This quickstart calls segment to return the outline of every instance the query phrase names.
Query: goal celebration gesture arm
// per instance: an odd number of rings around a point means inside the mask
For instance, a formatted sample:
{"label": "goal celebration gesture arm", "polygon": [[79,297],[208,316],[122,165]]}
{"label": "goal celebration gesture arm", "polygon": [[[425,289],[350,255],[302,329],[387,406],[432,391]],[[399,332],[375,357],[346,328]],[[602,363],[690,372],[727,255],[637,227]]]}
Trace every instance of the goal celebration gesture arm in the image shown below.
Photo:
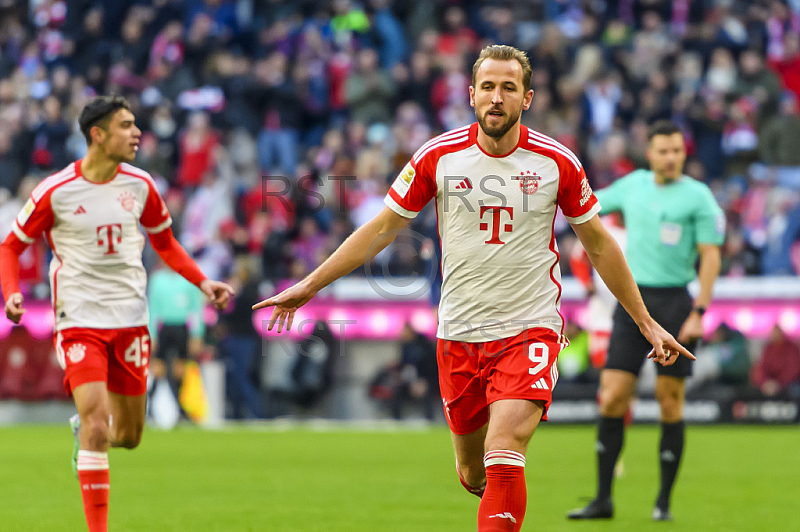
{"label": "goal celebration gesture arm", "polygon": [[270,306],[274,306],[268,327],[269,331],[278,323],[278,332],[282,331],[285,322],[287,331],[291,326],[297,309],[307,303],[317,292],[337,279],[347,274],[371,259],[387,246],[411,220],[396,213],[388,207],[384,207],[380,213],[349,236],[330,257],[303,280],[277,295],[260,302],[252,307],[254,310]]}

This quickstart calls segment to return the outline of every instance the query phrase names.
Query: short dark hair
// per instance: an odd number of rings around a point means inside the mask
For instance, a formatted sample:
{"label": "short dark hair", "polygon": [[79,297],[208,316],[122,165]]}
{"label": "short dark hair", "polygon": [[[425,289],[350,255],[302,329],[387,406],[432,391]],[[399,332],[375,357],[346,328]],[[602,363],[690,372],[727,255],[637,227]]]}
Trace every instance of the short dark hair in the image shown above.
{"label": "short dark hair", "polygon": [[90,131],[93,126],[97,126],[106,129],[111,118],[115,112],[121,109],[131,110],[130,104],[124,97],[117,95],[109,96],[98,96],[88,103],[83,109],[79,118],[79,125],[82,132],[89,146],[92,142]]}
{"label": "short dark hair", "polygon": [[498,45],[488,45],[482,49],[478,58],[473,65],[472,78],[472,85],[476,86],[476,79],[478,70],[485,59],[493,59],[503,61],[515,60],[519,62],[523,71],[523,92],[526,93],[530,90],[532,69],[529,59],[525,52],[508,45]]}
{"label": "short dark hair", "polygon": [[682,135],[682,132],[678,126],[673,122],[669,120],[658,120],[649,127],[648,134],[648,141],[652,141],[655,136],[662,135],[670,136],[677,133]]}

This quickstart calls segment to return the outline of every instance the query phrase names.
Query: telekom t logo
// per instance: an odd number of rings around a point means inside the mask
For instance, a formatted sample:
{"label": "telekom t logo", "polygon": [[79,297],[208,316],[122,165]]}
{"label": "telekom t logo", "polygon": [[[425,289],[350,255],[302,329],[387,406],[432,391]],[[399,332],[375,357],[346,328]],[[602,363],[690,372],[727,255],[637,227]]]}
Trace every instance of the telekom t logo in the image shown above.
{"label": "telekom t logo", "polygon": [[106,247],[106,251],[104,255],[116,254],[118,250],[115,250],[114,245],[121,243],[122,231],[120,223],[102,225],[97,227],[97,242],[99,247]]}
{"label": "telekom t logo", "polygon": [[[501,217],[503,212],[508,212],[509,220],[513,220],[513,208],[504,206],[480,206],[480,217],[483,219],[485,212],[491,212],[492,228],[491,238],[484,243],[489,244],[506,244],[500,239],[501,225]],[[514,229],[511,223],[506,223],[502,225],[502,232],[510,232]],[[479,229],[484,232],[489,229],[489,224],[485,222],[480,222]]]}

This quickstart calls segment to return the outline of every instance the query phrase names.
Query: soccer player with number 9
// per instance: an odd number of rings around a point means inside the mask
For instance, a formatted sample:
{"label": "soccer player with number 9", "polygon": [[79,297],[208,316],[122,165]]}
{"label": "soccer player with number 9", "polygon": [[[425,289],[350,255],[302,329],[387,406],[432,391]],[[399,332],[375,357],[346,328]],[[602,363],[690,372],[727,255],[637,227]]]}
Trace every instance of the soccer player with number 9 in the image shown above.
{"label": "soccer player with number 9", "polygon": [[436,202],[442,249],[443,286],[439,315],[437,358],[443,404],[455,448],[457,473],[467,491],[481,497],[477,521],[479,532],[520,531],[527,504],[524,470],[528,443],[538,424],[546,415],[557,378],[556,359],[565,340],[559,306],[561,292],[558,251],[552,227],[559,206],[586,249],[590,259],[611,290],[635,319],[648,341],[655,346],[658,362],[667,363],[666,350],[693,356],[649,316],[620,249],[598,219],[600,209],[579,159],[560,143],[520,124],[521,111],[529,109],[534,92],[530,89],[531,66],[525,54],[510,46],[491,45],[484,48],[474,66],[470,98],[478,122],[438,136],[421,147],[397,178],[385,199],[386,206],[378,215],[351,235],[324,263],[301,282],[253,307],[274,306],[269,326],[290,327],[296,311],[326,285],[374,257],[432,200]]}
{"label": "soccer player with number 9", "polygon": [[142,225],[154,249],[168,265],[202,290],[219,310],[225,308],[233,291],[229,285],[208,279],[173,236],[169,212],[150,174],[129,164],[135,158],[141,133],[125,98],[103,96],[88,102],[78,120],[88,145],[87,156],[44,180],[34,189],[0,248],[0,274],[7,318],[18,324],[25,312],[19,286],[19,255],[43,232],[53,252],[49,273],[55,317],[55,348],[59,362],[65,370],[64,386],[74,399],[78,414],[71,420],[74,438],[73,467],[79,480],[89,532],[106,532],[109,488],[108,447],[136,448],[140,441],[145,420],[146,384],[150,358],[150,340],[147,326],[146,273],[141,259],[145,238],[138,226]]}

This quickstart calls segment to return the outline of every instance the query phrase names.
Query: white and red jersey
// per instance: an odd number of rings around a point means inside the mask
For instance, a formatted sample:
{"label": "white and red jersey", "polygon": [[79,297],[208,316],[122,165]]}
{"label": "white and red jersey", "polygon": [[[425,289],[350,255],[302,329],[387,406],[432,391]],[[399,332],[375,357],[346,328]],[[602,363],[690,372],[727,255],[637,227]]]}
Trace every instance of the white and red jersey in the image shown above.
{"label": "white and red jersey", "polygon": [[581,163],[572,152],[549,137],[522,126],[518,144],[508,155],[494,156],[485,153],[477,143],[478,123],[437,136],[420,148],[395,181],[384,202],[401,216],[414,217],[430,199],[435,197],[442,250],[442,298],[439,308],[438,338],[470,342],[482,342],[515,336],[526,328],[543,327],[562,333],[563,319],[559,312],[561,289],[558,251],[553,228],[558,205],[570,223],[582,224],[599,212],[600,206],[590,187]]}
{"label": "white and red jersey", "polygon": [[171,225],[172,220],[151,176],[146,172],[128,164],[120,164],[114,178],[102,184],[90,182],[82,176],[80,160],[40,182],[12,225],[12,231],[22,241],[30,245],[43,231],[54,253],[49,272],[57,330],[78,327],[106,329],[141,326],[148,323],[146,292],[146,272],[142,262],[142,253],[145,243],[139,224],[149,233],[159,233]]}

